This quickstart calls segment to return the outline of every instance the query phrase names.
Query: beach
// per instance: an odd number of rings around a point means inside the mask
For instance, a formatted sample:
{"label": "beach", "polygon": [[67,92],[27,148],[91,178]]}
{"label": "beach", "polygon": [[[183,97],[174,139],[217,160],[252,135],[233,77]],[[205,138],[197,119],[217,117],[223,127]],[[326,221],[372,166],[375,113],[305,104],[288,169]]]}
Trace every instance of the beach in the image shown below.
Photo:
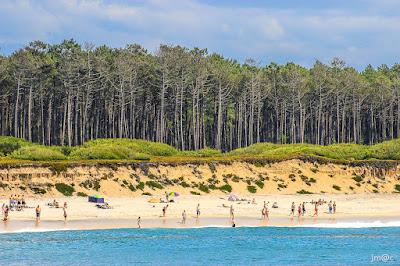
{"label": "beach", "polygon": [[[152,198],[163,198],[163,195],[154,196],[122,197],[110,197],[105,199],[113,209],[100,209],[93,203],[89,203],[87,197],[33,198],[26,198],[28,208],[19,211],[11,211],[7,222],[0,222],[0,232],[95,229],[130,228],[137,228],[137,218],[141,216],[141,228],[184,228],[207,227],[231,227],[231,221],[229,217],[231,204],[234,209],[236,226],[294,226],[339,227],[344,224],[348,227],[367,226],[396,225],[400,219],[400,194],[313,194],[311,195],[271,195],[241,196],[243,201],[228,201],[228,195],[206,195],[202,196],[186,195],[175,197],[173,203],[168,203],[166,217],[162,217],[162,209],[167,203],[153,203],[147,202]],[[328,213],[328,204],[322,204],[319,208],[318,216],[314,216],[314,205],[309,202],[320,200],[336,202],[337,210],[335,214]],[[54,200],[58,201],[61,207],[66,201],[67,205],[67,220],[64,222],[63,209],[47,206]],[[261,219],[261,212],[264,202],[268,203],[269,219]],[[305,201],[306,213],[299,218],[297,214],[297,206]],[[35,220],[35,209],[36,205],[41,205],[41,220],[38,224]],[[295,217],[289,215],[292,202],[296,205]],[[187,212],[187,220],[185,224],[181,223],[183,210]],[[196,219],[196,206],[200,204],[200,217]],[[0,198],[0,204],[8,203],[8,199]],[[278,208],[271,207],[274,202],[278,204]]]}

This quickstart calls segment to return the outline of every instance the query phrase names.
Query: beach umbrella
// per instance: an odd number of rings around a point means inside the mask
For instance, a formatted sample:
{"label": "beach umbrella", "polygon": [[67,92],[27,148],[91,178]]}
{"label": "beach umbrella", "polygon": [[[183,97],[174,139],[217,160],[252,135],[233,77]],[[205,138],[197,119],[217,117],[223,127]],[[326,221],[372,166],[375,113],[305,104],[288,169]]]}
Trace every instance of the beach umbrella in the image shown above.
{"label": "beach umbrella", "polygon": [[177,197],[180,195],[176,192],[170,192],[169,195],[169,197]]}

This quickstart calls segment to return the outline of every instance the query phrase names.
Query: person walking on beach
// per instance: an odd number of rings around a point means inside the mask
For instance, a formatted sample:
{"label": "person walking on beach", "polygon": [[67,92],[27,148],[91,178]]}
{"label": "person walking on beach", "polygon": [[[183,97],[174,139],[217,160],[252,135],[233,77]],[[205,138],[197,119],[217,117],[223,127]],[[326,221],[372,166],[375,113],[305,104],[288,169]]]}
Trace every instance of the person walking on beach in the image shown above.
{"label": "person walking on beach", "polygon": [[314,215],[312,216],[318,216],[318,203],[315,203]]}
{"label": "person walking on beach", "polygon": [[138,229],[139,228],[141,228],[141,217],[139,216],[137,220]]}
{"label": "person walking on beach", "polygon": [[231,205],[230,210],[230,218],[233,222],[234,218],[234,210],[233,205]]}
{"label": "person walking on beach", "polygon": [[200,204],[198,204],[196,208],[196,217],[199,218],[200,214]]}
{"label": "person walking on beach", "polygon": [[161,216],[166,217],[166,212],[168,207],[168,203],[166,206],[164,206],[162,210],[163,214],[163,215]]}
{"label": "person walking on beach", "polygon": [[182,213],[182,224],[185,224],[186,222],[186,213],[185,209]]}
{"label": "person walking on beach", "polygon": [[3,220],[5,223],[8,219],[9,208],[8,205],[5,205],[4,209],[3,210]]}
{"label": "person walking on beach", "polygon": [[39,205],[38,204],[35,210],[36,212],[36,221],[39,222],[40,220],[41,209]]}
{"label": "person walking on beach", "polygon": [[302,204],[300,203],[298,207],[298,217],[299,219],[302,214]]}
{"label": "person walking on beach", "polygon": [[331,215],[332,211],[332,204],[331,200],[328,204],[328,211]]}
{"label": "person walking on beach", "polygon": [[303,202],[302,207],[302,215],[304,216],[306,212],[305,203],[306,202]]}
{"label": "person walking on beach", "polygon": [[336,211],[336,203],[334,200],[333,207],[333,212],[335,215]]}

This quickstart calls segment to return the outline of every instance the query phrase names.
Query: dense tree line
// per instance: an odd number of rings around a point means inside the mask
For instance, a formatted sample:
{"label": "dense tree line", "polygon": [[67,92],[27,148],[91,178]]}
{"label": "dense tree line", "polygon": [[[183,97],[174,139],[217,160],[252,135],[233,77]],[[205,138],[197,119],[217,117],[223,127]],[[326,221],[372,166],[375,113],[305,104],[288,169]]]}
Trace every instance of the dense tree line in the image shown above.
{"label": "dense tree line", "polygon": [[115,49],[104,46],[95,47],[90,44],[80,45],[71,39],[58,44],[51,45],[36,41],[8,56],[0,56],[0,135],[11,135],[47,145],[78,145],[87,140],[98,138],[138,138],[168,143],[182,150],[199,149],[206,146],[224,150],[247,146],[257,142],[330,144],[348,142],[372,144],[384,140],[400,137],[400,64],[390,68],[384,65],[376,69],[369,66],[360,73],[339,59],[334,59],[328,66],[318,61],[310,69],[291,63],[280,65],[272,63],[264,67],[260,66],[253,60],[248,60],[243,64],[197,48],[189,49],[178,46],[161,45],[155,54],[149,53],[139,45],[133,44],[121,49]]}

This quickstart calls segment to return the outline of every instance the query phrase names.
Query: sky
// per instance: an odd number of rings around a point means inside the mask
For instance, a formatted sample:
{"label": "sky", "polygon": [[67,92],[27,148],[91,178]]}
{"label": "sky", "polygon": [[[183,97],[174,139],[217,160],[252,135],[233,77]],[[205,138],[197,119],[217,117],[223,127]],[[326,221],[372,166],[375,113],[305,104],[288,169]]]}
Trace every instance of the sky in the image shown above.
{"label": "sky", "polygon": [[255,59],[262,66],[274,61],[281,64],[292,62],[309,67],[317,60],[328,63],[335,57],[343,59],[348,65],[361,69],[370,64],[377,66],[384,64],[391,65],[400,61],[400,0],[282,0],[278,1],[258,0],[95,0],[0,0],[0,53],[7,55],[34,40],[39,40],[53,44],[72,38],[82,44],[88,42],[98,45],[106,44],[112,47],[124,47],[128,44],[138,43],[151,52],[155,52],[160,44],[181,45],[191,48],[195,47],[207,48],[210,53],[216,52],[226,57],[239,60],[241,62],[249,58]]}

